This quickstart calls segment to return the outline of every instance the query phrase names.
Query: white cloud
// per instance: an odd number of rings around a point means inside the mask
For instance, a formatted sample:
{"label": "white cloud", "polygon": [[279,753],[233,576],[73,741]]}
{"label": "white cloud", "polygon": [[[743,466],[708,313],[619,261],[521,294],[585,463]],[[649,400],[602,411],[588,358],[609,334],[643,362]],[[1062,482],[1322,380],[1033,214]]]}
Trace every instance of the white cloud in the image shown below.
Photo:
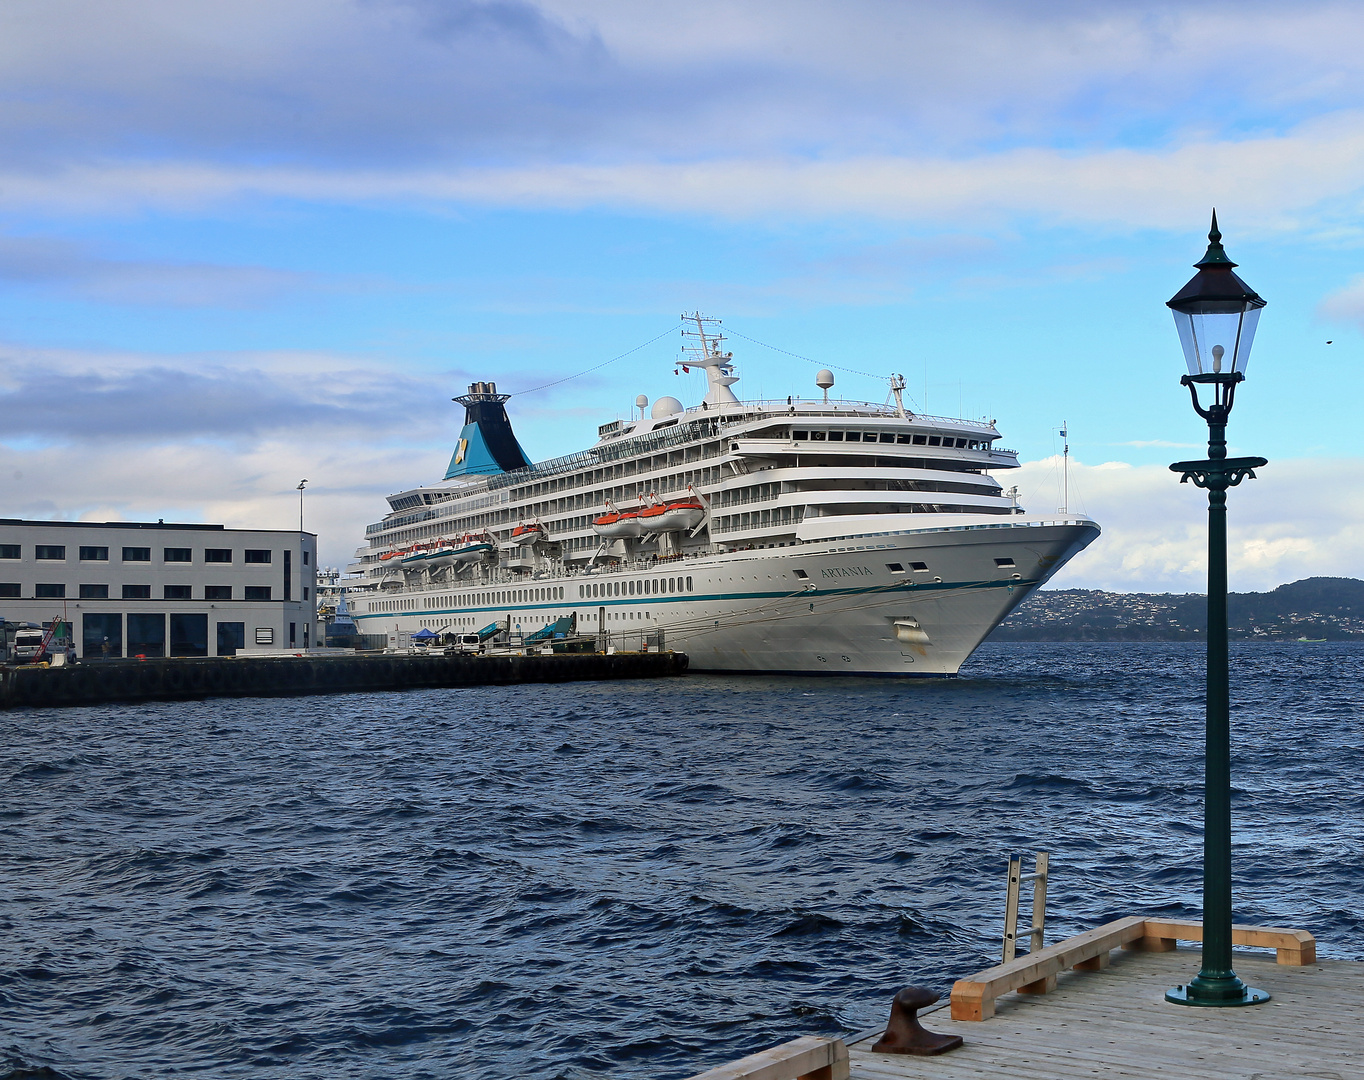
{"label": "white cloud", "polygon": [[[1364,459],[1276,460],[1228,494],[1228,545],[1230,588],[1234,591],[1263,591],[1307,576],[1359,576],[1364,560],[1364,497],[1359,482]],[[1132,466],[1116,462],[1093,466],[1071,462],[1071,508],[1096,518],[1104,534],[1057,575],[1049,586],[1138,591],[1202,592],[1206,590],[1207,495],[1162,466]],[[1060,460],[1053,458],[1026,464],[1005,482],[1019,484],[1026,508],[1047,513],[1060,498]]]}
{"label": "white cloud", "polygon": [[1298,229],[1338,213],[1340,200],[1357,201],[1364,188],[1364,122],[1354,113],[1304,125],[1289,134],[1223,142],[1197,142],[1167,150],[1104,150],[1089,153],[1030,148],[957,159],[868,157],[823,161],[782,158],[606,165],[561,164],[503,168],[350,170],[109,161],[38,174],[12,170],[0,173],[0,208],[122,213],[147,208],[192,209],[216,202],[265,197],[351,204],[372,203],[478,204],[507,207],[566,209],[597,207],[735,218],[867,216],[923,223],[928,226],[997,225],[1023,217],[1050,224],[1185,229],[1215,202],[1244,232]]}
{"label": "white cloud", "polygon": [[247,0],[217,7],[160,0],[16,0],[0,8],[0,208],[117,213],[261,197],[336,202],[418,202],[566,208],[603,206],[730,217],[866,215],[939,224],[1037,217],[1048,222],[1180,227],[1214,201],[1263,228],[1295,229],[1325,202],[1329,216],[1349,221],[1364,183],[1364,55],[1353,45],[1364,31],[1364,12],[1349,4],[1209,4],[1193,10],[1171,4],[901,4],[886,0],[702,2],[669,12],[613,0]]}

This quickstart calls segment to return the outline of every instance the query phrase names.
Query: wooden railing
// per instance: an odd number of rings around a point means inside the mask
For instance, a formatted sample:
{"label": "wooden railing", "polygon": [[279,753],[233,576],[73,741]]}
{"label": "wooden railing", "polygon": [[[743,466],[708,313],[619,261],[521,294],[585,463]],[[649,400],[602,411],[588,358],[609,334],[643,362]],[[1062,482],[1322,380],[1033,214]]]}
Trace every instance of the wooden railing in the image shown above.
{"label": "wooden railing", "polygon": [[[1119,948],[1165,951],[1174,949],[1177,941],[1202,941],[1201,922],[1127,917],[957,981],[951,995],[952,1020],[981,1021],[994,1016],[995,1000],[1006,992],[1045,993],[1055,989],[1057,975],[1064,970],[1100,970],[1108,965],[1112,949]],[[1232,928],[1233,945],[1275,949],[1278,964],[1305,965],[1315,963],[1315,939],[1307,931],[1237,925]]]}
{"label": "wooden railing", "polygon": [[689,1080],[848,1080],[850,1073],[848,1049],[841,1039],[828,1039],[808,1036],[799,1038],[694,1076]]}

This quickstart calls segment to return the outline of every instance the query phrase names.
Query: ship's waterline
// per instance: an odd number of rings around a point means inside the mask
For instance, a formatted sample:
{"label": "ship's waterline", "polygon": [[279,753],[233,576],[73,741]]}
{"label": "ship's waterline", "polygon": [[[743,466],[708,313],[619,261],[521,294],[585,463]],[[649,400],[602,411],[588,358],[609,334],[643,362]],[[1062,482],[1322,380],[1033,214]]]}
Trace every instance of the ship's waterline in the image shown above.
{"label": "ship's waterline", "polygon": [[713,321],[696,315],[689,362],[707,371],[710,389],[695,408],[665,397],[650,410],[641,394],[639,418],[604,424],[592,449],[532,466],[519,447],[495,384],[476,382],[462,398],[467,420],[443,482],[390,496],[390,514],[367,530],[349,590],[354,621],[363,633],[418,630],[524,636],[571,616],[579,629],[629,649],[659,643],[689,652],[695,670],[937,676],[954,674],[994,625],[1098,535],[1098,525],[1082,515],[1028,516],[989,471],[1018,467],[1016,453],[998,447],[994,421],[921,416],[905,410],[894,379],[895,406],[839,401],[742,402],[729,389],[738,379]]}

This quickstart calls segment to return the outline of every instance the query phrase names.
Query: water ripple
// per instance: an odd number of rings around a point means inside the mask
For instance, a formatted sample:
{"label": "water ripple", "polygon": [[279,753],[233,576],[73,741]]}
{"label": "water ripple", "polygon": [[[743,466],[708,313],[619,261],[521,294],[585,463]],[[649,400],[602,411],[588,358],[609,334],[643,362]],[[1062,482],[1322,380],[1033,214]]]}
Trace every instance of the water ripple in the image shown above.
{"label": "water ripple", "polygon": [[[97,1080],[191,1072],[221,1077],[429,1078],[465,1075],[522,1080],[677,1077],[802,1033],[858,1030],[882,1021],[893,991],[913,980],[945,991],[953,980],[998,958],[1005,856],[1040,849],[1051,851],[1050,939],[1135,911],[1197,918],[1201,891],[1201,657],[1196,645],[1016,644],[986,647],[959,680],[902,684],[758,678],[415,691],[411,693],[141,705],[0,715],[0,1014],[0,1078]],[[1319,936],[1322,955],[1364,959],[1364,901],[1360,901],[1364,800],[1357,787],[1364,646],[1280,644],[1236,648],[1234,704],[1237,921],[1307,927]]]}

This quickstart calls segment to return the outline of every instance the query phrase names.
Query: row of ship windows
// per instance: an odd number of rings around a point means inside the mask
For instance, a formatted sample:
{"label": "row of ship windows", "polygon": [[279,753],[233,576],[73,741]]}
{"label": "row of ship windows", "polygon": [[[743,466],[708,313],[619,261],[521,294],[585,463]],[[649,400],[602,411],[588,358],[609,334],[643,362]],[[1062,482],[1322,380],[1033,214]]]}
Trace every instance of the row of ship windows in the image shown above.
{"label": "row of ship windows", "polygon": [[[36,599],[67,599],[65,583],[36,583],[32,597]],[[106,584],[80,584],[78,588],[78,599],[110,599],[110,587]],[[121,587],[121,599],[151,599],[152,585],[126,584]],[[164,585],[162,599],[189,600],[194,599],[192,585]],[[244,586],[241,598],[248,601],[270,601],[272,597],[272,586]],[[203,587],[203,600],[233,600],[233,587],[226,585]],[[21,598],[23,594],[20,583],[0,583],[0,598]],[[307,602],[310,589],[303,587],[303,597]]]}
{"label": "row of ship windows", "polygon": [[989,442],[933,435],[886,432],[869,432],[830,430],[797,430],[791,432],[792,439],[798,441],[854,442],[964,448],[975,450],[989,448]]}
{"label": "row of ship windows", "polygon": [[653,595],[668,594],[693,591],[692,577],[672,577],[598,582],[578,586],[579,599],[590,599],[620,596]]}
{"label": "row of ship windows", "polygon": [[[65,561],[67,549],[65,545],[34,545],[34,559],[40,561]],[[109,548],[105,546],[79,546],[79,561],[100,562],[109,561]],[[193,548],[163,548],[163,563],[193,563]],[[147,547],[122,547],[122,562],[152,562],[152,549]],[[244,549],[243,562],[250,564],[269,564],[272,560],[272,551],[267,549]],[[204,563],[232,563],[234,553],[232,549],[204,549]],[[18,560],[22,558],[22,544],[0,544],[0,560]],[[303,565],[309,565],[310,552],[303,551]]]}
{"label": "row of ship windows", "polygon": [[[429,598],[424,606],[429,607],[439,603],[451,606],[482,606],[490,604],[544,602],[564,599],[566,590],[562,587],[537,587],[483,592],[464,597],[458,596]],[[411,609],[410,601],[395,600],[391,601],[377,601],[370,604],[369,610],[373,612],[406,611]]]}
{"label": "row of ship windows", "polygon": [[[597,582],[578,585],[578,599],[594,599],[617,596],[662,595],[693,591],[692,577],[671,577]],[[539,587],[535,588],[503,590],[474,594],[469,597],[440,598],[452,605],[484,606],[489,604],[546,602],[565,599],[564,587]],[[376,602],[370,605],[370,611],[410,611],[410,601],[394,600]]]}

